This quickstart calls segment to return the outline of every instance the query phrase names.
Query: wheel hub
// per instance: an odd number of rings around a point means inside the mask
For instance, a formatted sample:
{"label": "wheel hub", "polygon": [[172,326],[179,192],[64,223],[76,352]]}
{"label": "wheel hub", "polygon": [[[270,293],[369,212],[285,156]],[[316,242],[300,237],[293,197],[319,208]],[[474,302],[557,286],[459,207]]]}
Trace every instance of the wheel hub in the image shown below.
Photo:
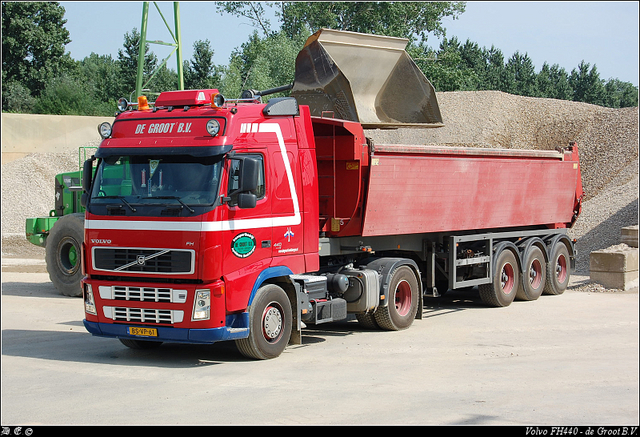
{"label": "wheel hub", "polygon": [[282,330],[282,315],[280,311],[276,308],[272,306],[266,308],[263,318],[263,331],[265,338],[269,340],[273,340],[277,338]]}

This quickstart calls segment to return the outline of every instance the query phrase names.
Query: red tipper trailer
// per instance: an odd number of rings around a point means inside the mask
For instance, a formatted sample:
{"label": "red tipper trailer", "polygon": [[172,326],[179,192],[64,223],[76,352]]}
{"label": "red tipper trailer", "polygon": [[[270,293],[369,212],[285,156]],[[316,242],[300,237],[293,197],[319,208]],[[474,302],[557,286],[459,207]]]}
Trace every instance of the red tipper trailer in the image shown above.
{"label": "red tipper trailer", "polygon": [[[327,76],[307,73],[319,65],[298,66],[292,96],[261,101],[268,92],[248,91],[241,99],[225,101],[216,89],[163,92],[152,106],[140,97],[137,110],[125,105],[112,126],[102,125],[103,140],[95,156],[84,164],[85,239],[83,249],[85,328],[96,336],[117,338],[131,348],[155,347],[164,342],[205,343],[235,339],[241,354],[261,360],[278,356],[290,342],[300,342],[303,325],[343,320],[351,313],[365,326],[391,330],[405,329],[422,316],[423,298],[437,297],[449,290],[477,285],[482,300],[491,306],[508,306],[514,299],[535,300],[543,293],[560,295],[567,286],[575,252],[566,231],[579,215],[582,192],[577,146],[555,151],[486,149],[416,145],[376,145],[364,136],[364,126],[442,125],[434,92],[399,49],[399,63],[376,99],[358,88],[363,83],[355,78],[348,85],[353,94],[331,98],[344,89],[344,70],[330,53],[314,56],[318,43],[368,50],[381,38],[340,33],[323,31],[311,37],[298,61],[319,63]],[[425,90],[407,113],[389,107],[397,75]],[[323,95],[312,82],[319,79],[334,90]],[[353,120],[365,112],[379,119]]]}

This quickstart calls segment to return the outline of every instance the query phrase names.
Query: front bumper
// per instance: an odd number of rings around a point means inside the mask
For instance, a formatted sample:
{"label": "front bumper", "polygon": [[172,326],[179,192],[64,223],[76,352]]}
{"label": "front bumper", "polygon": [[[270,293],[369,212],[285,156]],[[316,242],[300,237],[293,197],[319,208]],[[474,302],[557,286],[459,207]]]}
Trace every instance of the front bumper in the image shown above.
{"label": "front bumper", "polygon": [[92,335],[104,337],[130,339],[155,341],[175,343],[210,344],[221,341],[234,340],[248,337],[249,333],[249,324],[248,313],[226,316],[226,326],[206,329],[198,329],[178,328],[159,326],[144,326],[157,329],[158,335],[157,337],[136,336],[128,334],[128,327],[134,326],[139,327],[141,325],[127,324],[115,324],[94,322],[83,320],[84,326]]}

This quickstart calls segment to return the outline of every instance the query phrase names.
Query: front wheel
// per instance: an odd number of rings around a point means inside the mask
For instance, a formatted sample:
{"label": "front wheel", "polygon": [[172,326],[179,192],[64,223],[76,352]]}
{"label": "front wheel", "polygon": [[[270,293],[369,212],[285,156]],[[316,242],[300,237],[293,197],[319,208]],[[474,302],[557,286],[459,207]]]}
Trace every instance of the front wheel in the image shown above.
{"label": "front wheel", "polygon": [[292,310],[290,302],[284,290],[278,286],[269,283],[258,290],[249,309],[249,337],[235,341],[238,349],[245,357],[256,359],[269,359],[277,357],[284,351],[290,339],[292,328]]}
{"label": "front wheel", "polygon": [[379,327],[383,329],[396,331],[408,328],[414,321],[418,307],[418,299],[420,299],[419,287],[417,278],[412,269],[406,266],[399,266],[392,274],[389,289],[389,299],[387,306],[378,308],[374,314],[375,320]]}

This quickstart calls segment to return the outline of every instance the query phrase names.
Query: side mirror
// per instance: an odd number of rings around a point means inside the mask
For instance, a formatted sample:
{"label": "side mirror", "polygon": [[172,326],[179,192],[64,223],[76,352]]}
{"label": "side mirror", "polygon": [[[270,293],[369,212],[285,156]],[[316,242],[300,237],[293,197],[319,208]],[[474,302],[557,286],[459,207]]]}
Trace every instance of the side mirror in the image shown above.
{"label": "side mirror", "polygon": [[84,191],[88,193],[91,188],[91,184],[93,177],[93,161],[95,160],[95,156],[91,158],[86,160],[83,165],[82,183],[82,187]]}
{"label": "side mirror", "polygon": [[259,171],[260,169],[258,160],[250,158],[246,158],[242,160],[241,174],[240,177],[240,187],[239,191],[244,193],[256,190],[258,186]]}
{"label": "side mirror", "polygon": [[244,209],[256,208],[256,195],[252,193],[240,193],[238,196],[238,207]]}

